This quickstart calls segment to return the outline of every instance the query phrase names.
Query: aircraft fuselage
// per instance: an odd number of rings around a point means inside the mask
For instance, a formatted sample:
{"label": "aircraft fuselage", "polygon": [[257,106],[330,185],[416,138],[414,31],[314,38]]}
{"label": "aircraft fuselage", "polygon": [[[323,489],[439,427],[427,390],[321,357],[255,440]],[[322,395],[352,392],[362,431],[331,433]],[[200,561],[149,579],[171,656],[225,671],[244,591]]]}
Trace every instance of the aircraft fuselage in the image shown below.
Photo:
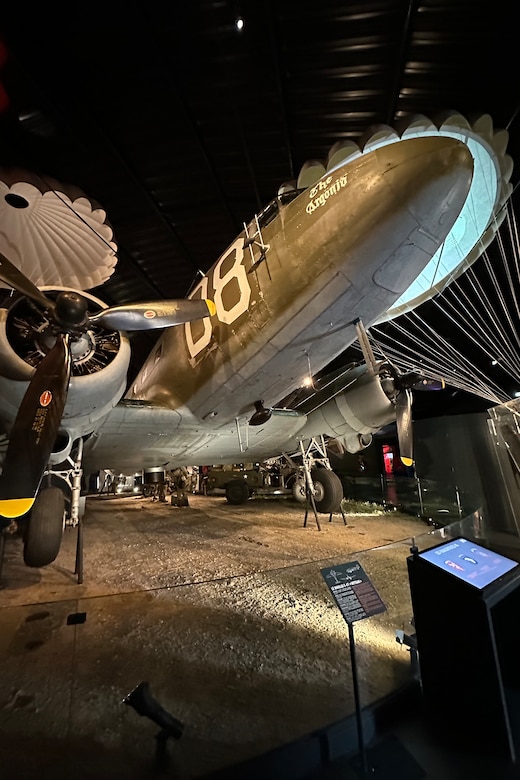
{"label": "aircraft fuselage", "polygon": [[336,168],[285,205],[279,198],[243,231],[200,282],[190,297],[212,298],[216,306],[215,316],[166,330],[125,397],[147,401],[173,409],[188,409],[196,419],[222,423],[253,411],[253,403],[260,398],[272,406],[301,384],[310,371],[317,373],[356,339],[354,320],[361,319],[367,328],[381,316],[419,275],[446,236],[461,209],[470,186],[473,168],[472,157],[463,143],[441,136],[413,139],[382,147]]}

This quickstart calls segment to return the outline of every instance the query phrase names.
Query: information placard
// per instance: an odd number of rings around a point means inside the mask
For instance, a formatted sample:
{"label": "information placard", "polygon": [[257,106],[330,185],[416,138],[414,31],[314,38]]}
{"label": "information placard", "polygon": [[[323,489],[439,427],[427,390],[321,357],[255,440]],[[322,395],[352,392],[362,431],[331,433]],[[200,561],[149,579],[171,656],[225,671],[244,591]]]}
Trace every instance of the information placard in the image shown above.
{"label": "information placard", "polygon": [[386,611],[386,607],[358,560],[332,567],[321,569],[321,573],[331,592],[345,620],[349,624]]}

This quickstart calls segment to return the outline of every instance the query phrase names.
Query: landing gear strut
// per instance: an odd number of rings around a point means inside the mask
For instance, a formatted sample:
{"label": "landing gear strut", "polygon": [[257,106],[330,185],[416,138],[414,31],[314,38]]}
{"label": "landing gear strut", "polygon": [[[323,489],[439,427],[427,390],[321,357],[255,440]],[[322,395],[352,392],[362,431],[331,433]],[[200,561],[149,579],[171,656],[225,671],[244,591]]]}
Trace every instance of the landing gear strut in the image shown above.
{"label": "landing gear strut", "polygon": [[77,539],[75,569],[79,585],[83,582],[83,552],[81,519],[84,509],[84,500],[80,497],[81,489],[83,440],[79,439],[71,449],[71,453],[61,465],[66,467],[58,470],[50,467],[45,473],[33,506],[25,521],[24,544],[24,561],[27,566],[39,568],[50,564],[56,559],[61,545],[64,527],[68,526],[77,527]]}
{"label": "landing gear strut", "polygon": [[[329,520],[334,512],[341,512],[345,526],[346,518],[341,505],[343,497],[343,486],[338,476],[332,471],[327,453],[324,436],[314,437],[305,445],[300,441],[300,455],[302,459],[302,465],[298,467],[298,474],[293,493],[298,500],[306,500],[306,512],[304,522],[304,527],[306,526],[309,507],[313,509],[318,530],[321,530],[317,512],[330,515]],[[296,465],[290,456],[284,454],[284,456],[292,465]]]}

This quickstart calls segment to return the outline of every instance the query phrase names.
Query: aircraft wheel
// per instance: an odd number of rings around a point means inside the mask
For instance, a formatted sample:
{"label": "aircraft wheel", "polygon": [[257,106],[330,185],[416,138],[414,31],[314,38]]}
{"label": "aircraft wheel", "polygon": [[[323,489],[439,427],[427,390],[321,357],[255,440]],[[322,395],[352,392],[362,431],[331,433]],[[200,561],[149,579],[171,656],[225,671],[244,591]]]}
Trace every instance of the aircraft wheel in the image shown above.
{"label": "aircraft wheel", "polygon": [[292,490],[293,496],[298,502],[302,503],[306,501],[307,497],[306,486],[306,482],[305,477],[301,478],[296,477],[292,485]]}
{"label": "aircraft wheel", "polygon": [[226,484],[225,490],[227,502],[234,505],[245,504],[249,497],[249,489],[247,483],[241,479],[235,479]]}
{"label": "aircraft wheel", "polygon": [[342,500],[344,496],[342,483],[338,476],[330,470],[325,468],[313,468],[311,471],[311,476],[314,484],[315,492],[314,498],[318,512],[325,514],[338,511]]}
{"label": "aircraft wheel", "polygon": [[63,533],[64,507],[64,494],[59,487],[51,486],[41,490],[37,496],[26,522],[26,527],[24,537],[24,561],[27,566],[34,567],[43,567],[53,562],[59,553]]}

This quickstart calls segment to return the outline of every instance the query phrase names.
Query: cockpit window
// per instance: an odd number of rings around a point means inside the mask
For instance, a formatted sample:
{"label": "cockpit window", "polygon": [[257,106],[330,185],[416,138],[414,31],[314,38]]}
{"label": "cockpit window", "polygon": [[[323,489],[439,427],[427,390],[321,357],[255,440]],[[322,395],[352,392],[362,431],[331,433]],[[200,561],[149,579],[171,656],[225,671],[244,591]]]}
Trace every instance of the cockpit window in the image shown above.
{"label": "cockpit window", "polygon": [[259,227],[262,228],[266,227],[278,214],[279,206],[277,199],[273,199],[258,215],[257,218]]}
{"label": "cockpit window", "polygon": [[296,198],[298,196],[308,188],[301,188],[299,189],[289,190],[282,193],[277,197],[281,205],[286,205]]}

